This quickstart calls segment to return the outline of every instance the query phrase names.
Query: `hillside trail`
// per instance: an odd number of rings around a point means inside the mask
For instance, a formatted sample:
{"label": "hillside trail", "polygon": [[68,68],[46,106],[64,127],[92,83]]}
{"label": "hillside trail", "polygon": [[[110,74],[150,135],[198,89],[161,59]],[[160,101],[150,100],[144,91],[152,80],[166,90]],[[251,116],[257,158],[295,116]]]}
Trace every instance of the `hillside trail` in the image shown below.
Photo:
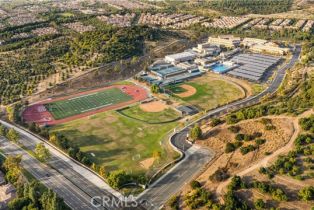
{"label": "hillside trail", "polygon": [[[294,131],[288,143],[284,146],[262,159],[256,163],[254,163],[247,168],[238,172],[233,175],[242,176],[243,176],[251,172],[256,169],[260,168],[261,167],[265,167],[281,154],[289,152],[293,147],[295,139],[296,139],[299,134],[301,130],[300,126],[299,125],[299,119],[306,117],[308,117],[312,114],[314,113],[313,109],[307,111],[296,117],[287,116],[283,117],[294,119],[292,120],[293,123]],[[223,193],[223,191],[228,184],[230,183],[231,179],[230,177],[229,179],[225,181],[220,183],[216,189],[216,195],[220,197],[222,197]],[[282,118],[283,116],[271,116],[267,116],[267,118],[275,119]]]}

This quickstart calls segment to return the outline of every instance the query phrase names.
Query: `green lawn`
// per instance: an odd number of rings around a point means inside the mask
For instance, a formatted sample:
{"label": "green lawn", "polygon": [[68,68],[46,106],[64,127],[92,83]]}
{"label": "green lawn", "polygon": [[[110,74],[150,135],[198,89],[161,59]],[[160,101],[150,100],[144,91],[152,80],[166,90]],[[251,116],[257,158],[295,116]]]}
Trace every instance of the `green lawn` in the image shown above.
{"label": "green lawn", "polygon": [[218,79],[214,79],[207,76],[203,76],[192,80],[183,84],[192,85],[197,91],[194,95],[187,97],[182,98],[177,96],[174,96],[179,98],[183,101],[193,105],[201,109],[206,110],[212,109],[216,107],[238,99],[245,96],[243,92],[236,86],[232,84],[222,80]]}
{"label": "green lawn", "polygon": [[111,88],[99,92],[93,93],[72,98],[66,100],[58,101],[46,104],[45,106],[53,116],[55,120],[61,119],[79,114],[89,111],[99,109],[108,106],[127,101],[131,100],[132,98],[131,96],[123,92],[118,88]]}
{"label": "green lawn", "polygon": [[130,117],[144,121],[151,123],[159,123],[171,121],[179,118],[180,117],[179,113],[172,109],[173,108],[168,108],[161,112],[145,112],[138,106],[140,105],[135,105],[137,106],[130,107],[126,109],[121,110],[120,112],[125,115]]}
{"label": "green lawn", "polygon": [[166,143],[165,146],[161,146],[160,141],[165,138],[166,133],[172,130],[177,124],[177,122],[162,124],[149,124],[128,118],[119,114],[114,111],[109,111],[107,112],[101,113],[88,117],[76,120],[63,124],[57,125],[51,128],[52,132],[64,133],[70,140],[78,146],[85,152],[92,153],[95,155],[94,160],[98,165],[104,164],[108,170],[124,169],[129,172],[146,172],[146,170],[139,165],[140,161],[151,158],[154,152],[161,152],[161,157],[158,163],[155,161],[156,168],[149,171],[151,172],[156,171],[158,167],[172,160],[176,154]]}
{"label": "green lawn", "polygon": [[176,84],[174,85],[170,85],[166,87],[165,88],[169,90],[174,94],[179,94],[187,91],[187,90],[179,86],[182,84]]}

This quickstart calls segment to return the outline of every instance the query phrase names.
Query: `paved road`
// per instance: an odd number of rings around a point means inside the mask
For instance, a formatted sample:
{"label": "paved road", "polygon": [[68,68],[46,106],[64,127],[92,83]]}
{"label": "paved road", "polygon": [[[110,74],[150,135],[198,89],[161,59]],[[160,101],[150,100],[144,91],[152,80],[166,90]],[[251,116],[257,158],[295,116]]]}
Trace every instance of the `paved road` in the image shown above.
{"label": "paved road", "polygon": [[[63,198],[66,203],[73,209],[78,210],[93,210],[99,209],[92,206],[91,207],[90,200],[90,196],[85,193],[60,174],[55,170],[51,168],[46,166],[38,161],[38,160],[31,156],[24,150],[18,146],[10,142],[2,137],[0,137],[0,145],[2,149],[6,155],[17,155],[22,154],[22,166],[34,176],[38,180],[46,186],[51,189],[55,191],[59,196]],[[100,209],[104,208],[99,208]]]}
{"label": "paved road", "polygon": [[168,172],[154,183],[150,187],[137,197],[137,200],[141,202],[145,208],[150,209],[159,209],[169,198],[180,190],[184,185],[188,183],[194,178],[196,174],[204,168],[205,164],[209,162],[214,156],[214,152],[206,149],[203,149],[197,146],[193,146],[185,152],[185,158],[176,165]]}
{"label": "paved road", "polygon": [[274,93],[279,87],[283,80],[288,69],[294,66],[298,59],[301,51],[301,47],[297,45],[290,60],[290,61],[278,70],[274,79],[266,90],[259,94],[218,108],[209,112],[200,119],[190,124],[180,131],[172,136],[170,140],[173,145],[181,151],[185,153],[186,158],[176,165],[174,169],[173,169],[162,177],[139,196],[139,200],[147,200],[146,205],[151,205],[151,209],[158,209],[173,195],[181,189],[183,185],[187,183],[200,172],[200,171],[214,156],[214,152],[199,148],[186,142],[186,137],[189,131],[195,124],[200,122],[205,119],[208,120],[214,116],[218,116],[230,112],[231,110],[235,110],[258,103],[265,95]]}

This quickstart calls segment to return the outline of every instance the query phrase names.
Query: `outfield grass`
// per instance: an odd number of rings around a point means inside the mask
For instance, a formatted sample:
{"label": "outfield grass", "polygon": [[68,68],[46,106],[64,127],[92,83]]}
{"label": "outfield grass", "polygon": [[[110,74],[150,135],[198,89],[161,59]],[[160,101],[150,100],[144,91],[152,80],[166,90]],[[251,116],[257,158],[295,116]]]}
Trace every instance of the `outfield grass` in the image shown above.
{"label": "outfield grass", "polygon": [[171,108],[168,108],[163,111],[159,112],[145,112],[141,109],[139,105],[135,105],[137,106],[130,107],[126,109],[124,109],[120,111],[121,113],[130,117],[144,121],[151,123],[159,123],[171,121],[179,118],[180,116],[180,114]]}
{"label": "outfield grass", "polygon": [[85,95],[79,96],[77,97],[45,104],[45,106],[50,113],[51,113],[56,120],[61,119],[79,114],[83,113],[88,111],[95,110],[108,106],[127,101],[132,100],[131,96],[127,94],[122,92],[119,88],[111,88],[102,91]]}
{"label": "outfield grass", "polygon": [[[51,128],[52,132],[64,133],[71,141],[82,149],[82,151],[95,154],[94,160],[97,165],[105,165],[108,171],[119,169],[123,169],[129,172],[135,173],[138,172],[146,172],[146,170],[139,165],[140,161],[151,158],[154,152],[161,152],[161,158],[158,164],[155,160],[156,166],[160,166],[172,160],[176,154],[169,146],[162,146],[160,142],[165,137],[166,133],[170,131],[178,124],[177,122],[162,124],[149,124],[128,118],[119,114],[114,111],[110,111],[101,113],[88,117],[76,120],[63,124],[57,125]],[[157,168],[150,170],[150,172],[156,171]]]}
{"label": "outfield grass", "polygon": [[206,110],[212,109],[216,107],[238,99],[244,97],[244,93],[236,86],[223,80],[211,78],[208,76],[199,77],[194,79],[189,82],[183,83],[192,86],[198,91],[194,95],[187,97],[182,98],[178,96],[174,96],[179,98],[183,101],[193,105],[201,109]]}

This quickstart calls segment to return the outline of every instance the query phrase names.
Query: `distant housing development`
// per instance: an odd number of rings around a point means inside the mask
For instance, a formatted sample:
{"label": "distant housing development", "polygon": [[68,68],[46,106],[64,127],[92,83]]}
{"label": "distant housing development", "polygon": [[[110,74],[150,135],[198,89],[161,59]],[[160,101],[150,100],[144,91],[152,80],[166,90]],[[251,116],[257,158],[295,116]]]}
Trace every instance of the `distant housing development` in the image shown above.
{"label": "distant housing development", "polygon": [[104,16],[98,16],[97,18],[102,21],[107,23],[108,24],[116,25],[117,26],[122,27],[126,27],[131,26],[132,22],[136,16],[135,13],[128,13],[124,15],[116,14],[112,14],[109,16],[102,15]]}
{"label": "distant housing development", "polygon": [[201,24],[206,27],[219,28],[225,28],[232,29],[250,20],[249,18],[245,17],[238,17],[226,16],[222,16],[224,17],[214,19],[214,21],[208,23],[208,22]]}

